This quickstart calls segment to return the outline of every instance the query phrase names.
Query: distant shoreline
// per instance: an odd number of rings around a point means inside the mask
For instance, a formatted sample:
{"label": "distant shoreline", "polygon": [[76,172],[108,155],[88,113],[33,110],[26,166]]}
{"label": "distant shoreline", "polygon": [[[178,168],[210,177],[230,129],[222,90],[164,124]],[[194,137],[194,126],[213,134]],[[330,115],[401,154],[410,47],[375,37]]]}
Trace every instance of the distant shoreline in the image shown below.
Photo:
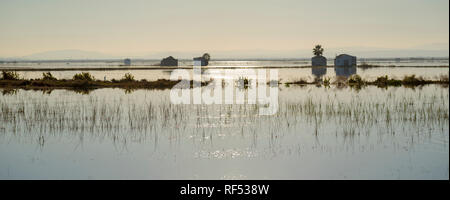
{"label": "distant shoreline", "polygon": [[[74,63],[87,63],[91,62],[95,63],[99,62],[104,63],[122,62],[125,60],[122,58],[100,59],[14,59],[0,58],[0,62],[7,63],[67,63],[65,62]],[[449,60],[450,57],[443,57],[438,56],[434,57],[367,57],[358,57],[358,60],[363,61],[390,61],[394,60],[403,61],[430,61]],[[291,58],[288,57],[284,58],[262,58],[250,57],[248,58],[219,58],[211,59],[212,62],[233,61],[311,61],[311,57]],[[133,61],[142,62],[160,62],[162,58],[148,58],[150,59],[142,58],[129,58]],[[178,61],[192,61],[192,58],[179,58]],[[325,57],[329,60],[333,60],[335,57]]]}
{"label": "distant shoreline", "polygon": [[[123,70],[163,70],[186,69],[192,69],[192,66],[171,67],[167,66],[161,66],[163,67],[158,66],[144,67],[133,66],[129,67],[118,66],[116,67],[85,67],[63,68],[44,68],[18,67],[16,68],[12,67],[4,68],[0,68],[0,71],[102,71]],[[313,66],[284,66],[286,67],[262,66],[241,67],[233,66],[214,66],[210,67],[206,66],[201,68],[206,69],[267,69],[272,68],[276,69],[293,68],[313,68]],[[365,69],[372,68],[378,68],[382,67],[389,68],[401,68],[405,67],[416,68],[449,68],[449,65],[425,66],[410,66],[400,65],[396,66],[390,65],[392,66],[372,65],[360,65],[356,67],[359,68]],[[332,68],[335,66],[325,66],[328,68]]]}

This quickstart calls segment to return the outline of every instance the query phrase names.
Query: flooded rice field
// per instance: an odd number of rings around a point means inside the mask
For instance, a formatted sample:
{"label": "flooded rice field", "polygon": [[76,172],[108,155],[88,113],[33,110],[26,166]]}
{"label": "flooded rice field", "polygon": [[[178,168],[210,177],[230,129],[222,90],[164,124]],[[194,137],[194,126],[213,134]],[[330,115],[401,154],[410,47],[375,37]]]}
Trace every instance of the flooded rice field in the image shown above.
{"label": "flooded rice field", "polygon": [[449,179],[449,94],[448,85],[429,85],[415,88],[399,87],[380,88],[369,86],[358,89],[342,86],[321,87],[313,85],[288,87],[280,84],[278,98],[278,110],[275,115],[264,116],[258,115],[259,104],[187,105],[177,105],[170,102],[170,90],[142,90],[100,89],[84,93],[65,90],[2,90],[3,94],[0,98],[0,179]]}

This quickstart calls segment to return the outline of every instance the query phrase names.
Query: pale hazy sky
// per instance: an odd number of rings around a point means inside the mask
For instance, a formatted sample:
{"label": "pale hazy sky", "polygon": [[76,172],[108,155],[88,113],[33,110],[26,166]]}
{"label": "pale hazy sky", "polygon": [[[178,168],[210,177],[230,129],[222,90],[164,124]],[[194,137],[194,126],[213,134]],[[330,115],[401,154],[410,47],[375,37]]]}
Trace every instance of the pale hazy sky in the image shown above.
{"label": "pale hazy sky", "polygon": [[102,0],[0,0],[0,57],[19,56],[46,51],[69,49],[76,49],[100,52],[115,55],[140,54],[163,51],[199,51],[262,50],[282,50],[308,49],[318,42],[328,48],[347,47],[412,48],[418,46],[439,43],[448,43],[449,33],[449,0],[441,0],[292,0],[263,1],[259,0],[220,0],[136,0],[132,1]]}

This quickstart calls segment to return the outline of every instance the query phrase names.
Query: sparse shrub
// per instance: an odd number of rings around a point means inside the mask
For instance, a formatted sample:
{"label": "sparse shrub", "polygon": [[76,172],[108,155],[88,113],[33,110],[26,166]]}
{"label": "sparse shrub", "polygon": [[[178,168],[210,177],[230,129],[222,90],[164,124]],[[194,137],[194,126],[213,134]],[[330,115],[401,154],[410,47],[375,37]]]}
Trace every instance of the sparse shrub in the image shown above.
{"label": "sparse shrub", "polygon": [[401,85],[401,81],[399,80],[391,79],[390,80],[386,74],[385,76],[383,76],[377,77],[376,81],[374,83],[379,86],[389,86],[387,85],[394,86],[399,86]]}
{"label": "sparse shrub", "polygon": [[2,95],[14,95],[18,93],[18,89],[6,89],[2,90]]}
{"label": "sparse shrub", "polygon": [[73,77],[73,80],[80,80],[93,81],[95,79],[94,76],[93,77],[90,73],[86,72],[82,72],[82,73],[75,74]]}
{"label": "sparse shrub", "polygon": [[323,80],[323,85],[325,86],[329,86],[330,84],[330,78],[325,77]]}
{"label": "sparse shrub", "polygon": [[85,95],[89,95],[92,90],[93,92],[93,89],[83,88],[77,88],[73,89],[74,92],[80,94]]}
{"label": "sparse shrub", "polygon": [[403,80],[403,84],[408,85],[417,85],[423,83],[424,81],[422,77],[416,78],[415,75],[410,75],[412,76],[405,76]]}
{"label": "sparse shrub", "polygon": [[447,75],[440,75],[440,80],[439,78],[440,82],[445,83],[449,83],[449,76]]}
{"label": "sparse shrub", "polygon": [[364,70],[369,68],[378,67],[377,65],[367,64],[369,63],[364,62],[359,65],[357,66],[360,68]]}
{"label": "sparse shrub", "polygon": [[14,71],[2,71],[2,78],[0,79],[5,80],[19,80],[20,78],[18,73]]}
{"label": "sparse shrub", "polygon": [[348,80],[348,83],[351,84],[362,84],[364,83],[362,79],[359,75],[355,74],[351,76],[350,76]]}
{"label": "sparse shrub", "polygon": [[45,73],[43,73],[43,80],[49,80],[54,81],[58,79],[56,78],[49,72]]}
{"label": "sparse shrub", "polygon": [[293,82],[293,84],[307,84],[308,82],[302,78],[298,80]]}
{"label": "sparse shrub", "polygon": [[388,82],[388,76],[387,75],[383,76],[377,77],[376,81],[375,81],[377,85],[386,85]]}
{"label": "sparse shrub", "polygon": [[126,73],[122,79],[120,80],[123,81],[127,81],[128,82],[135,81],[135,80],[134,76],[130,73]]}
{"label": "sparse shrub", "polygon": [[249,79],[246,77],[239,77],[238,81],[237,79],[238,84],[244,86],[248,86],[250,83]]}

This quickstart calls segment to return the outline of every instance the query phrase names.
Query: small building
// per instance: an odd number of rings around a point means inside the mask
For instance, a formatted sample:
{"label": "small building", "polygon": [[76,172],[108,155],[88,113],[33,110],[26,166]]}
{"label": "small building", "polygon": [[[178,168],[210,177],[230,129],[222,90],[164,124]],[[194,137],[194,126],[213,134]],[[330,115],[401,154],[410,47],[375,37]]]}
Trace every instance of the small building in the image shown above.
{"label": "small building", "polygon": [[207,59],[206,59],[203,57],[195,57],[194,59],[193,57],[194,65],[195,66],[207,66],[209,64]]}
{"label": "small building", "polygon": [[357,60],[355,56],[353,56],[346,54],[342,54],[337,56],[336,57],[334,61],[334,65],[338,67],[343,67],[356,66],[357,64]]}
{"label": "small building", "polygon": [[124,65],[126,66],[130,66],[131,64],[131,59],[127,58],[125,59],[124,60]]}
{"label": "small building", "polygon": [[160,66],[178,66],[178,59],[173,58],[175,57],[170,56],[161,60]]}
{"label": "small building", "polygon": [[320,55],[316,56],[315,56],[311,58],[312,64],[313,67],[318,66],[327,66],[327,59],[323,56],[318,56]]}

